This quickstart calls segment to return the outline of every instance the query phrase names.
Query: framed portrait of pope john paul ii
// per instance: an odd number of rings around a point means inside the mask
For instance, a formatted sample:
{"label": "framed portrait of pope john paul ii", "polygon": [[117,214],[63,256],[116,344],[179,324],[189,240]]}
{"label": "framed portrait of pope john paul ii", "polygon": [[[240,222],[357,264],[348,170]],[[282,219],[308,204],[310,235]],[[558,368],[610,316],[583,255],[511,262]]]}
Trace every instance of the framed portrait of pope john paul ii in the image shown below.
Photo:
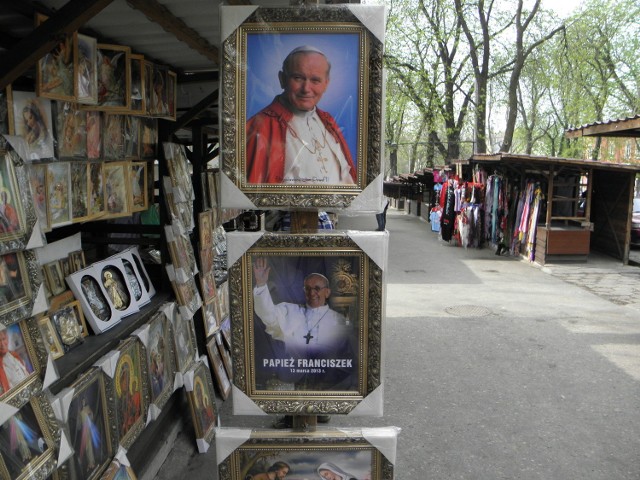
{"label": "framed portrait of pope john paul ii", "polygon": [[[230,298],[242,298],[243,302],[232,302],[231,311],[234,386],[243,392],[260,409],[268,413],[313,414],[329,413],[348,414],[365,398],[381,386],[382,290],[382,267],[347,234],[265,234],[230,267]],[[370,231],[374,251],[384,246],[385,236]],[[242,407],[235,403],[243,398],[234,394],[234,414],[242,413]],[[236,235],[229,235],[230,246],[236,239]]]}
{"label": "framed portrait of pope john paul ii", "polygon": [[382,111],[382,69],[383,35],[377,34],[383,19],[383,7],[368,9],[369,15],[359,15],[362,6],[316,6],[277,8],[258,8],[239,24],[232,7],[223,7],[223,111],[222,138],[223,206],[236,207],[239,199],[248,200],[256,206],[305,207],[349,207],[364,190],[379,188],[381,165]]}

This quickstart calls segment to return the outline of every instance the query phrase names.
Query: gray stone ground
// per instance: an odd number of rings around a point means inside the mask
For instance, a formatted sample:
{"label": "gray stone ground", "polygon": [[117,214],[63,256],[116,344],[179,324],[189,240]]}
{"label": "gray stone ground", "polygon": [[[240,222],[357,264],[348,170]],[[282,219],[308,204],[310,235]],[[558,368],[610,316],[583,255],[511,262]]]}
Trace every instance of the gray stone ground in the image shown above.
{"label": "gray stone ground", "polygon": [[[389,209],[387,228],[391,235],[387,277],[385,389],[384,417],[378,418],[333,417],[329,425],[336,427],[399,426],[396,479],[458,479],[589,480],[640,479],[640,269],[602,256],[591,255],[587,263],[538,266],[516,258],[496,255],[489,249],[461,249],[442,242],[424,220]],[[186,421],[169,455],[155,478],[161,480],[185,477],[193,480],[218,478],[215,448],[203,455],[197,454],[192,429]],[[230,401],[218,402],[222,427],[269,428],[272,417],[234,417]],[[375,216],[340,218],[339,229],[375,229]]]}

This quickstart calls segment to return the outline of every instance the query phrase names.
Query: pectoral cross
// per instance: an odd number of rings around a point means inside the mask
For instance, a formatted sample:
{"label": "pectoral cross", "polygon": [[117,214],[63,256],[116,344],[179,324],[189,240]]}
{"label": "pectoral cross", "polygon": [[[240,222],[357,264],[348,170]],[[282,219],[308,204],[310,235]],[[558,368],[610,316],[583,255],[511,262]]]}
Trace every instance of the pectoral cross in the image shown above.
{"label": "pectoral cross", "polygon": [[327,170],[326,164],[329,160],[328,158],[323,156],[319,153],[318,154],[317,160],[320,164],[320,170],[325,173],[328,173],[328,168]]}
{"label": "pectoral cross", "polygon": [[309,331],[306,335],[302,337],[306,339],[306,343],[307,345],[309,344],[311,339],[315,337],[311,335],[310,330]]}

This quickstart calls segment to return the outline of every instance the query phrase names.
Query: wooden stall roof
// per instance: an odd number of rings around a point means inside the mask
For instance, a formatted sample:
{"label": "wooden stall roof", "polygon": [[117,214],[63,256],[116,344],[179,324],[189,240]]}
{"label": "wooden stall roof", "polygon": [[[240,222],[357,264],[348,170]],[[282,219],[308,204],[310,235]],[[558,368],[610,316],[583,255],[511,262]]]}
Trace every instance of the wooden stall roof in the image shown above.
{"label": "wooden stall roof", "polygon": [[508,166],[523,166],[532,168],[543,169],[553,165],[562,167],[569,166],[579,168],[590,168],[595,169],[634,173],[640,173],[640,165],[634,164],[622,164],[579,159],[528,155],[524,154],[500,153],[493,154],[475,154],[467,159],[455,160],[454,163],[462,165],[468,165],[473,163],[492,164],[502,164]]}
{"label": "wooden stall roof", "polygon": [[566,130],[565,135],[568,138],[576,138],[590,136],[624,137],[633,138],[640,137],[640,114],[631,117],[603,122],[596,122],[573,128]]}

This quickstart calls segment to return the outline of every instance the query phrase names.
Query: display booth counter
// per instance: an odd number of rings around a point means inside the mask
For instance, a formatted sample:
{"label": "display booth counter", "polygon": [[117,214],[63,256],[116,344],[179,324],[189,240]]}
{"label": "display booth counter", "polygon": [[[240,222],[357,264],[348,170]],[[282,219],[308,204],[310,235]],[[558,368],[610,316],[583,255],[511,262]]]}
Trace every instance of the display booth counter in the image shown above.
{"label": "display booth counter", "polygon": [[543,264],[548,263],[551,259],[566,260],[579,260],[586,261],[590,250],[590,240],[591,232],[588,227],[566,225],[558,226],[552,225],[548,226],[544,225],[537,228],[536,243],[536,262]]}

